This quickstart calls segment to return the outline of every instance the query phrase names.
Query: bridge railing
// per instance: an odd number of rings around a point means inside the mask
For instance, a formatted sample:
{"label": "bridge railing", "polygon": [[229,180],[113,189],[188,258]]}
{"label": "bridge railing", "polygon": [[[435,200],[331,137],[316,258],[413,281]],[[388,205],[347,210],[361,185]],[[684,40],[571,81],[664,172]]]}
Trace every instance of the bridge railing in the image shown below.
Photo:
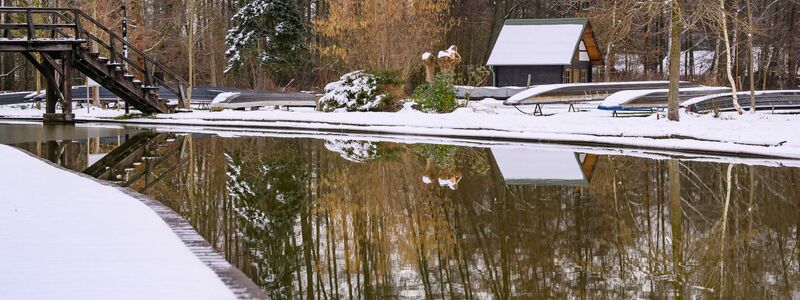
{"label": "bridge railing", "polygon": [[[0,29],[5,39],[14,39],[31,41],[40,40],[73,40],[97,45],[99,51],[107,53],[110,63],[124,63],[130,73],[140,73],[144,86],[161,86],[171,91],[177,95],[181,103],[185,103],[188,82],[123,38],[92,17],[78,9],[60,8],[0,7]],[[123,45],[128,47],[128,58],[122,53]],[[22,30],[23,37],[16,33]]]}

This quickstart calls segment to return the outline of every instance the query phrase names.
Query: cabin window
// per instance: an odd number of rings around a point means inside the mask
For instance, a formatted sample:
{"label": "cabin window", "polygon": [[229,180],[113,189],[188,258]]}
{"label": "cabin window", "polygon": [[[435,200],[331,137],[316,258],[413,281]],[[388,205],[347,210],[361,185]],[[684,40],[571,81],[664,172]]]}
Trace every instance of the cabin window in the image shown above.
{"label": "cabin window", "polygon": [[581,69],[580,72],[580,81],[581,83],[585,83],[588,82],[588,78],[587,77],[588,73],[586,69]]}
{"label": "cabin window", "polygon": [[572,69],[570,68],[564,68],[564,71],[562,77],[562,83],[572,83]]}

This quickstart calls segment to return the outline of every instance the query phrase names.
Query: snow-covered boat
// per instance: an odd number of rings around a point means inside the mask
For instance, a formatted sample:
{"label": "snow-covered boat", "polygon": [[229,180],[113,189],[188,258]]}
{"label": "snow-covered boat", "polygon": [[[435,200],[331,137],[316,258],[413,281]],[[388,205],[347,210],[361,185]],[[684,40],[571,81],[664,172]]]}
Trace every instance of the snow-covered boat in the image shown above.
{"label": "snow-covered boat", "polygon": [[[755,91],[756,106],[756,110],[800,110],[800,90],[769,90],[765,91]],[[693,98],[681,103],[681,106],[692,112],[707,113],[717,109],[720,111],[733,111],[733,93],[724,93]],[[738,102],[746,111],[750,108],[751,100],[749,91],[737,92]]]}
{"label": "snow-covered boat", "polygon": [[481,86],[455,86],[456,94],[458,99],[480,100],[490,98],[501,100],[507,99],[527,89],[526,87],[515,87],[511,86],[505,87]]}
{"label": "snow-covered boat", "polygon": [[[669,89],[650,89],[648,90],[633,90],[621,91],[613,94],[606,98],[597,108],[601,110],[618,111],[652,111],[666,108],[668,104],[668,97]],[[731,89],[726,87],[714,87],[700,86],[702,87],[681,88],[678,95],[679,101],[685,101],[693,98],[715,94],[730,93]]]}
{"label": "snow-covered boat", "polygon": [[[539,85],[516,94],[510,97],[504,104],[509,105],[542,104],[559,103],[571,103],[589,101],[597,101],[606,99],[610,95],[620,91],[633,90],[658,89],[666,89],[669,85],[669,81],[633,81],[629,82],[606,82],[584,83],[555,84]],[[687,82],[681,82],[679,87],[684,88],[697,87],[697,85]]]}

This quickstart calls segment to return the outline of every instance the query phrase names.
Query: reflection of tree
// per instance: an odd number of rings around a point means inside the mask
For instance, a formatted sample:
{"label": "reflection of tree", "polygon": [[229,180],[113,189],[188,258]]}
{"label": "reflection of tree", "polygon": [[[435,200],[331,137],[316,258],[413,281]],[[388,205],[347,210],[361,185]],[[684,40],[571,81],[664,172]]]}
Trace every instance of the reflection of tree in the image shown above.
{"label": "reflection of tree", "polygon": [[290,298],[292,294],[294,275],[299,264],[298,247],[293,241],[295,222],[307,193],[305,186],[308,176],[304,160],[299,156],[277,157],[248,153],[243,149],[225,152],[228,165],[227,199],[232,203],[239,224],[235,231],[248,251],[250,262],[256,270],[250,275],[275,298]]}
{"label": "reflection of tree", "polygon": [[[686,161],[671,166],[672,162],[624,157],[600,157],[589,187],[530,186],[505,186],[487,150],[447,146],[429,151],[413,146],[386,144],[394,149],[391,158],[353,163],[326,149],[323,141],[252,138],[223,139],[215,138],[192,138],[194,160],[182,173],[151,192],[190,219],[200,232],[276,298],[312,298],[316,299],[421,297],[434,298],[629,298],[700,297],[789,298],[798,288],[800,253],[798,239],[800,170],[787,168],[734,167],[726,236],[720,230],[726,192],[726,165]],[[419,177],[430,172],[439,178],[456,174],[463,177],[455,191],[424,184]],[[185,186],[194,179],[195,205],[185,193]],[[669,190],[676,177],[680,177],[679,193]],[[720,256],[724,254],[725,274],[719,275]],[[719,253],[722,238],[725,242],[725,253]],[[719,294],[722,279],[726,288]]]}

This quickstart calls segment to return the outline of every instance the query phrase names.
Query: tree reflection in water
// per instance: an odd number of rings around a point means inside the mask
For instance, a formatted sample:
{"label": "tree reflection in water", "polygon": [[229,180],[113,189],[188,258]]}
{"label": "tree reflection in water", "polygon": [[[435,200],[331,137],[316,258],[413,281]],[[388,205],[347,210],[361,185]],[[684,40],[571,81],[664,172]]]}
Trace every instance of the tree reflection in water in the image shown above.
{"label": "tree reflection in water", "polygon": [[[727,165],[694,161],[658,160],[620,156],[596,156],[587,185],[506,185],[490,149],[447,146],[268,138],[225,138],[214,136],[196,136],[188,140],[190,160],[146,192],[186,216],[199,232],[275,298],[339,299],[344,298],[574,298],[695,297],[746,298],[789,298],[797,295],[800,264],[800,208],[798,204],[800,169],[736,165],[727,179]],[[79,148],[75,157],[86,155],[87,148],[26,144],[21,147],[72,164],[84,160],[53,156],[51,149]],[[732,184],[726,226],[722,226],[728,183]]]}

